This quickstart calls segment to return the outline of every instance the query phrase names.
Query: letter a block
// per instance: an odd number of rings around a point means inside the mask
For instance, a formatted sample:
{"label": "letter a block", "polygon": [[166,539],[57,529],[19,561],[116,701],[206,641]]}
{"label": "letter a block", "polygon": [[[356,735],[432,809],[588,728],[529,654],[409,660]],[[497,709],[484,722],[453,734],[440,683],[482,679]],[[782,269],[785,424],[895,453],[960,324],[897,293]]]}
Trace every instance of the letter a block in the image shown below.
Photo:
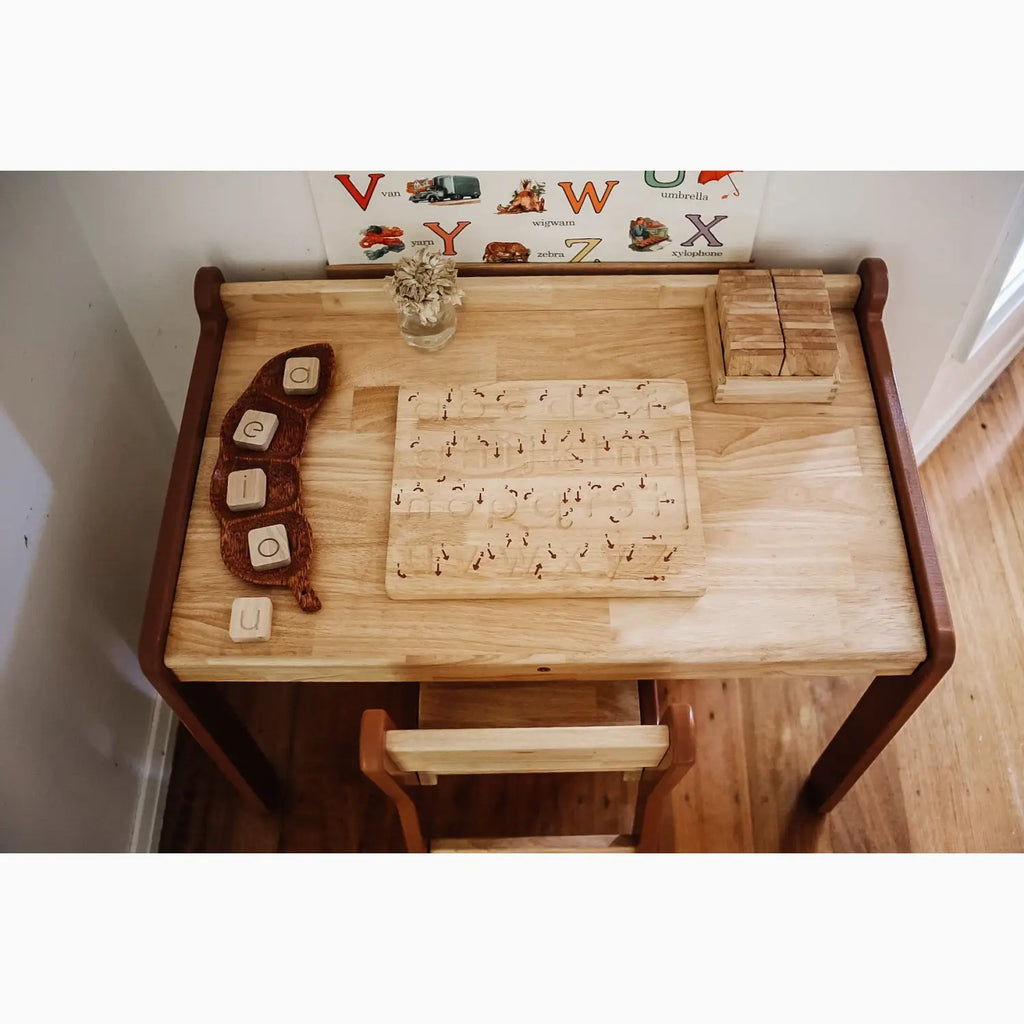
{"label": "letter a block", "polygon": [[272,617],[273,608],[271,599],[267,597],[239,598],[233,601],[229,629],[229,634],[232,641],[240,643],[269,640],[271,635]]}
{"label": "letter a block", "polygon": [[294,357],[288,359],[285,364],[283,383],[283,389],[286,394],[295,395],[302,395],[315,394],[318,389],[320,366],[320,359],[313,357]]}
{"label": "letter a block", "polygon": [[242,447],[262,452],[268,449],[277,431],[279,420],[276,414],[249,409],[244,413],[232,438],[236,444]]}
{"label": "letter a block", "polygon": [[251,564],[256,571],[268,571],[290,565],[291,559],[286,528],[280,523],[271,526],[253,529],[248,532],[248,544]]}

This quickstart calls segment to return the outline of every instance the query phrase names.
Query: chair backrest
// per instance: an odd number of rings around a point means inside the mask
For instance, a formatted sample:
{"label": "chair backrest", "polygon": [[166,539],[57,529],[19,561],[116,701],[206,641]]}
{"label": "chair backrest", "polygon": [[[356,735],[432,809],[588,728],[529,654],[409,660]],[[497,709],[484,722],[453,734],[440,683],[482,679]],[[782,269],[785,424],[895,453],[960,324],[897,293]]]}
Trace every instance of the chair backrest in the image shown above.
{"label": "chair backrest", "polygon": [[385,711],[373,708],[363,713],[360,738],[360,761],[363,772],[392,800],[398,810],[409,852],[425,852],[427,848],[413,800],[405,787],[417,786],[425,776],[538,772],[566,772],[641,771],[634,828],[639,834],[637,849],[643,852],[655,852],[670,794],[694,761],[693,718],[689,705],[670,704],[658,723],[649,725],[518,728],[398,730]]}
{"label": "chair backrest", "polygon": [[632,726],[394,730],[385,733],[385,751],[400,771],[446,775],[546,772],[582,772],[623,771],[657,767],[669,748],[669,729],[666,725]]}

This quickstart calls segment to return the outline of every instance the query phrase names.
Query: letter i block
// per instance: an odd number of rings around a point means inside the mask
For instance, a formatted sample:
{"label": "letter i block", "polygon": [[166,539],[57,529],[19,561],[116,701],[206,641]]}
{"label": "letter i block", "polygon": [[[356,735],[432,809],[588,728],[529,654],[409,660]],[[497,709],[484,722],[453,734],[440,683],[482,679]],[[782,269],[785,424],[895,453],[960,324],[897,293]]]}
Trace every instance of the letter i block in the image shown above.
{"label": "letter i block", "polygon": [[232,641],[239,643],[270,640],[273,608],[271,599],[267,597],[239,598],[233,601],[229,629],[229,634]]}
{"label": "letter i block", "polygon": [[227,483],[226,504],[231,511],[249,511],[263,508],[266,502],[267,480],[264,470],[259,468],[229,472]]}
{"label": "letter i block", "polygon": [[249,409],[244,413],[233,435],[234,442],[241,447],[259,451],[267,451],[276,433],[279,424],[279,420],[276,414]]}
{"label": "letter i block", "polygon": [[294,357],[288,359],[285,364],[283,380],[283,389],[286,394],[293,395],[302,395],[315,394],[318,389],[320,366],[320,359],[313,357]]}

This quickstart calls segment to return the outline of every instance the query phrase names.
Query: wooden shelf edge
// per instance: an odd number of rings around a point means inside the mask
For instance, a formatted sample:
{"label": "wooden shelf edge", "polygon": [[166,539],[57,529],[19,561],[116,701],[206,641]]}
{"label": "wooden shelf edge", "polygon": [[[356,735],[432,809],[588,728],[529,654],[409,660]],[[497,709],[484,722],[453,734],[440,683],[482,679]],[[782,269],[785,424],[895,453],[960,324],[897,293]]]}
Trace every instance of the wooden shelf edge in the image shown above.
{"label": "wooden shelf edge", "polygon": [[[702,263],[683,264],[672,262],[643,263],[635,262],[541,263],[458,263],[459,274],[467,277],[490,276],[603,275],[698,274],[716,273],[723,269],[748,269],[753,267],[753,261],[742,262]],[[381,278],[392,272],[394,265],[326,264],[326,279],[348,279]]]}

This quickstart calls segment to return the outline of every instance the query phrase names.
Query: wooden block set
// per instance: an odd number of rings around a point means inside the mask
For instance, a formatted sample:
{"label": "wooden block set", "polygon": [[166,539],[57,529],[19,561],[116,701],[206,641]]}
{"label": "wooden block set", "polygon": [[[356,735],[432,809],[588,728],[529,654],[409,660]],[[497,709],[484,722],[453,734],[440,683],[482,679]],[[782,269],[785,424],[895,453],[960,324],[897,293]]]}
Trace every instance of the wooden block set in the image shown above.
{"label": "wooden block set", "polygon": [[[291,566],[292,556],[287,527],[283,522],[273,522],[247,530],[248,561],[255,572],[265,573]],[[248,597],[233,600],[228,635],[237,643],[270,640],[273,608],[269,597]],[[227,509],[234,513],[248,513],[265,509],[268,493],[267,473],[264,468],[249,466],[227,473],[224,499]],[[275,413],[247,407],[230,437],[234,444],[247,451],[266,453],[277,435],[281,418]],[[286,359],[280,382],[285,395],[308,396],[317,394],[320,377],[320,358],[301,356]]]}
{"label": "wooden block set", "polygon": [[718,275],[718,286],[709,288],[706,303],[706,323],[715,402],[832,402],[839,384],[838,364],[839,352],[828,293],[822,270],[723,270]]}

